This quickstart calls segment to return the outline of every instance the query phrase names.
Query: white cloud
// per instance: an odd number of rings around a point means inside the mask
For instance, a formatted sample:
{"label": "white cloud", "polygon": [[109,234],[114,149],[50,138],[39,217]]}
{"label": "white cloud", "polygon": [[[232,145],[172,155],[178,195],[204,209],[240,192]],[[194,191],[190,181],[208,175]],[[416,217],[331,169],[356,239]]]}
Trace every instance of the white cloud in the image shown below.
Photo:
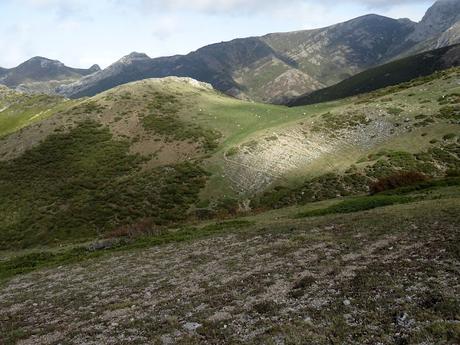
{"label": "white cloud", "polygon": [[185,11],[190,11],[198,13],[213,14],[250,15],[268,13],[274,14],[279,11],[283,12],[288,11],[299,12],[306,8],[312,8],[326,10],[330,10],[332,6],[345,6],[347,5],[363,7],[371,11],[383,10],[388,11],[406,5],[416,5],[422,3],[432,3],[436,0],[343,0],[339,1],[335,0],[99,0],[95,2],[92,0],[5,0],[7,1],[16,2],[41,9],[52,10],[61,17],[77,16],[86,13],[87,9],[96,5],[110,9],[124,8],[127,12],[136,7],[141,13],[148,14],[160,14]]}
{"label": "white cloud", "polygon": [[147,9],[154,10],[167,10],[171,11],[180,10],[190,10],[199,12],[214,13],[252,13],[255,11],[278,10],[288,8],[294,10],[300,6],[312,6],[319,7],[349,4],[364,6],[368,8],[390,8],[394,6],[406,4],[416,4],[422,2],[419,0],[343,0],[339,2],[336,0],[288,0],[290,1],[282,0],[133,0],[129,1],[125,0],[113,0],[120,4],[131,4],[136,3],[140,4],[143,10]]}
{"label": "white cloud", "polygon": [[156,38],[162,40],[169,38],[173,35],[179,31],[183,30],[180,19],[172,15],[168,16],[163,16],[158,19],[155,19],[152,25],[152,35]]}
{"label": "white cloud", "polygon": [[87,0],[16,0],[12,2],[18,2],[26,6],[32,7],[40,10],[49,11],[53,11],[56,16],[60,19],[74,18],[83,19],[88,19],[88,14],[87,10],[91,4],[91,2]]}

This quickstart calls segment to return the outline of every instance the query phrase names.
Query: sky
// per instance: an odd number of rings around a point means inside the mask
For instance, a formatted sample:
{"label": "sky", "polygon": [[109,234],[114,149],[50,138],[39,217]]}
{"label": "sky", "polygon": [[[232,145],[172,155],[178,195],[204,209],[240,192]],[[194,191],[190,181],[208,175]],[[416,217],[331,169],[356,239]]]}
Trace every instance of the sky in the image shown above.
{"label": "sky", "polygon": [[348,20],[364,14],[374,13],[396,18],[408,18],[418,22],[434,0],[0,0],[0,67],[11,68],[34,56],[42,56],[61,61],[71,67],[87,68],[94,64],[105,67],[133,51],[145,53],[152,57],[186,54],[205,45],[241,37],[256,36],[270,33],[317,28]]}

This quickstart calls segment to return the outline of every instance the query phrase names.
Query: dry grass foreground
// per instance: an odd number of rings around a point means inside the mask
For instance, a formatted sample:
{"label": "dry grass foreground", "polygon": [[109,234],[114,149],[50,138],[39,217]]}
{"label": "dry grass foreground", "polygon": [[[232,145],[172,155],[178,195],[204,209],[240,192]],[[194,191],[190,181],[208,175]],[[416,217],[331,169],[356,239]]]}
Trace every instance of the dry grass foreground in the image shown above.
{"label": "dry grass foreground", "polygon": [[257,225],[205,239],[116,254],[78,264],[44,270],[17,277],[0,287],[0,344],[329,344],[460,344],[460,231],[460,199],[454,195],[450,198],[381,208],[365,212],[314,218],[295,219],[290,215],[271,213],[256,217]]}

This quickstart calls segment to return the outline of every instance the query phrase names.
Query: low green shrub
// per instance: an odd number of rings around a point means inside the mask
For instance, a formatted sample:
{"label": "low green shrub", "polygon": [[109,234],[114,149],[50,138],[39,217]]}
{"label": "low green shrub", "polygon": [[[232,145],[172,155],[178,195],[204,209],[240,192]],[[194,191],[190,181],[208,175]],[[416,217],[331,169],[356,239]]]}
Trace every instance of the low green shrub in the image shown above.
{"label": "low green shrub", "polygon": [[239,152],[239,148],[237,147],[233,147],[229,149],[228,149],[226,153],[225,154],[226,157],[229,157],[237,155]]}
{"label": "low green shrub", "polygon": [[164,136],[170,140],[191,141],[200,143],[204,150],[208,152],[215,150],[222,135],[218,131],[202,127],[194,123],[185,121],[179,118],[178,114],[181,109],[181,104],[176,96],[155,91],[153,100],[149,106],[150,112],[142,117],[142,123],[145,129],[149,131],[153,131],[158,134]]}
{"label": "low green shrub", "polygon": [[395,189],[382,192],[380,195],[402,195],[417,191],[426,190],[426,189],[447,187],[456,186],[460,186],[460,177],[453,175],[455,176],[449,176],[445,178],[433,180],[428,180],[408,186],[402,187]]}
{"label": "low green shrub", "polygon": [[360,197],[348,200],[345,200],[335,205],[331,206],[327,208],[309,211],[298,214],[296,218],[300,218],[320,216],[332,214],[349,213],[357,212],[369,210],[380,207],[398,204],[408,203],[414,201],[414,198],[403,196],[393,195],[395,196],[383,195],[376,196],[370,196]]}
{"label": "low green shrub", "polygon": [[443,140],[447,141],[450,140],[455,139],[457,136],[457,134],[453,133],[449,133],[443,136]]}

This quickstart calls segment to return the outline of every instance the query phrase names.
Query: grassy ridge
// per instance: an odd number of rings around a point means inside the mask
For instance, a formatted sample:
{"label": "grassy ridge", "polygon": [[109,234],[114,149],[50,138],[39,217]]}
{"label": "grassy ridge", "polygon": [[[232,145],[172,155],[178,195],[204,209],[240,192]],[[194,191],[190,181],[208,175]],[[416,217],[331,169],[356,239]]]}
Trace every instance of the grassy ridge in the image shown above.
{"label": "grassy ridge", "polygon": [[65,101],[62,97],[45,95],[35,95],[21,94],[10,90],[0,89],[0,137],[16,131],[34,122],[37,122],[51,116],[58,111],[65,108],[70,102]]}

